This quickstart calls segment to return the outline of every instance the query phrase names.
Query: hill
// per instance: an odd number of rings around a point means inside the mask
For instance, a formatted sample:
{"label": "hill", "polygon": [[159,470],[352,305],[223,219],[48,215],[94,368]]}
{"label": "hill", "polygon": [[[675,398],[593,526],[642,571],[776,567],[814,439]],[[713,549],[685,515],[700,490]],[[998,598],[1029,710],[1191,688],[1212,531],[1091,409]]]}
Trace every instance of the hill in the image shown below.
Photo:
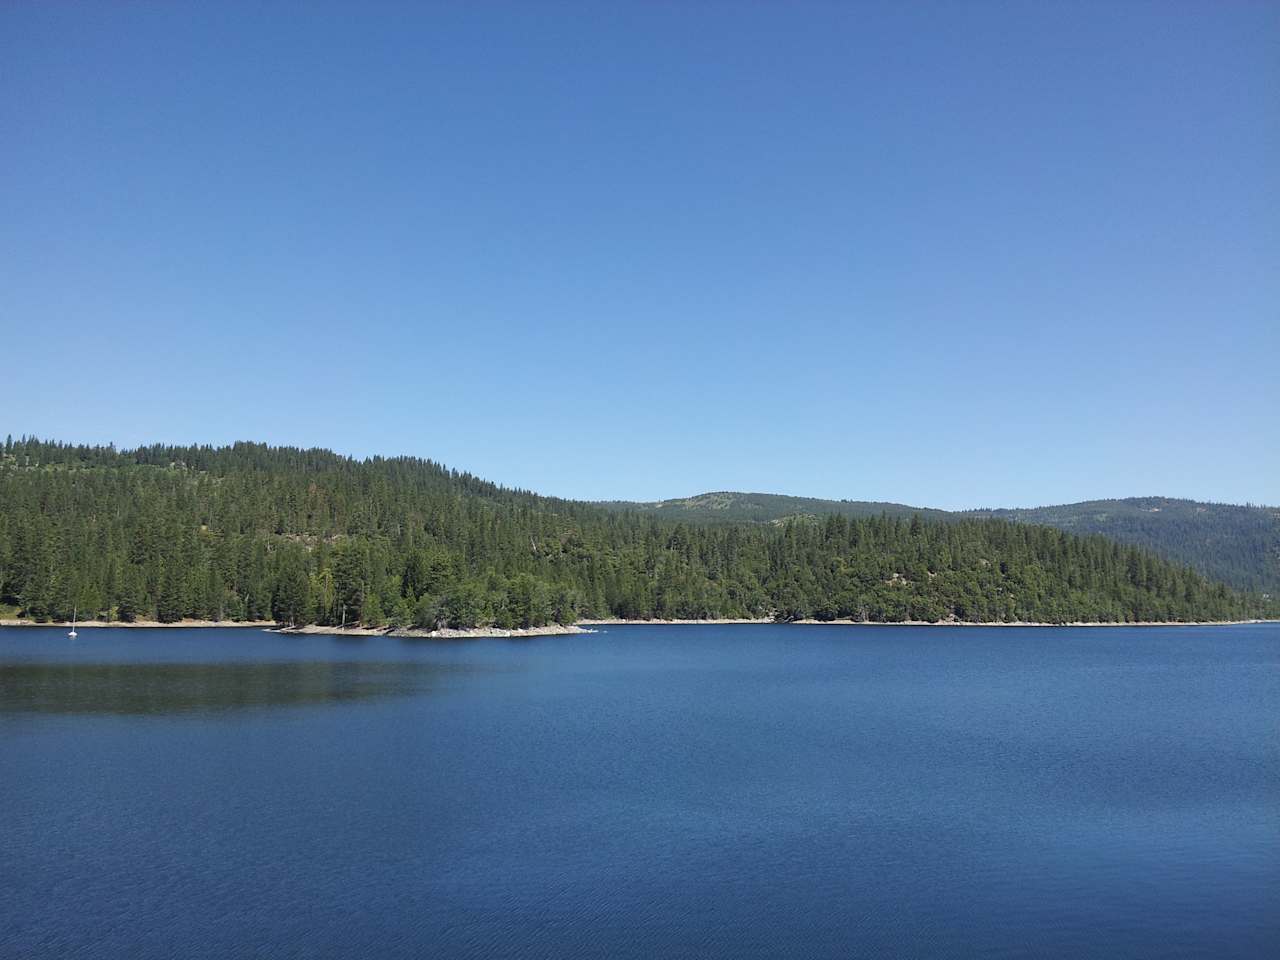
{"label": "hill", "polygon": [[685,618],[756,617],[878,620],[1071,621],[1224,620],[1258,615],[1260,603],[1134,547],[1004,519],[829,515],[771,523],[686,523],[505,488],[427,460],[401,457],[354,460],[328,452],[242,443],[223,448],[152,446],[129,451],[24,440],[6,441],[0,461],[0,601],[32,619],[80,617],[242,620],[272,618],[287,623],[535,626],[593,616]]}
{"label": "hill", "polygon": [[693,497],[652,502],[608,501],[597,504],[607,509],[630,512],[684,522],[770,522],[798,516],[825,516],[866,517],[885,516],[909,518],[917,514],[925,518],[945,518],[947,512],[888,502],[829,500],[772,494],[731,492],[723,491],[702,494]]}
{"label": "hill", "polygon": [[755,493],[718,492],[687,498],[645,503],[615,501],[601,505],[609,508],[693,523],[736,522],[774,522],[790,517],[839,515],[849,517],[884,516],[909,517],[915,514],[934,520],[993,518],[1051,526],[1071,533],[1102,535],[1121,543],[1141,546],[1172,562],[1189,565],[1204,575],[1240,590],[1280,595],[1280,508],[1232,505],[1153,497],[1105,500],[1023,509],[991,509],[955,512],[916,507],[898,503],[819,499]]}
{"label": "hill", "polygon": [[1095,501],[1027,509],[1001,509],[969,512],[961,515],[992,517],[1046,525],[1077,534],[1097,534],[1146,548],[1171,561],[1189,565],[1205,575],[1239,589],[1280,595],[1280,508],[1223,504],[1155,497]]}

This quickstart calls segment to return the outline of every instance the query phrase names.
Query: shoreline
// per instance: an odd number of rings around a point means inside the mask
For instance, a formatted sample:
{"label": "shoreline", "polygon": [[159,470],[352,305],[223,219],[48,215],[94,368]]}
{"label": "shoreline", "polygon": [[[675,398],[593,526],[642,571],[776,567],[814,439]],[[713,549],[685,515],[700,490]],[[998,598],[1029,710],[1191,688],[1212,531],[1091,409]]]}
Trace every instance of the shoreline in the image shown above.
{"label": "shoreline", "polygon": [[465,629],[445,628],[430,630],[418,628],[389,628],[331,627],[310,624],[292,627],[272,625],[267,632],[294,635],[327,635],[369,637],[386,636],[399,638],[446,639],[513,638],[589,634],[597,631],[574,624],[570,625],[552,624],[540,627],[514,628],[481,627]]}
{"label": "shoreline", "polygon": [[[131,622],[113,622],[92,620],[76,622],[76,628],[109,628],[150,629],[167,628],[196,629],[200,628],[255,629],[267,632],[295,635],[331,635],[369,637],[386,636],[407,638],[454,639],[536,637],[595,633],[593,629],[576,624],[570,625],[551,624],[542,627],[514,628],[481,627],[470,629],[441,628],[436,630],[412,628],[368,628],[356,626],[332,627],[311,624],[293,627],[282,625],[275,621],[228,621],[184,620],[168,623],[149,620],[139,620]],[[8,618],[0,620],[0,627],[38,627],[69,628],[72,623],[65,621],[51,621],[43,623],[25,619]]]}
{"label": "shoreline", "polygon": [[878,621],[845,619],[819,620],[809,618],[790,621],[776,621],[770,618],[752,619],[639,619],[631,620],[611,618],[578,620],[579,624],[596,626],[655,625],[724,625],[743,624],[810,625],[831,625],[889,627],[912,626],[939,627],[1158,627],[1181,626],[1217,626],[1276,623],[1280,620],[1256,619],[1217,621],[1137,621],[1129,622],[1075,621],[1060,623],[1029,621],[996,621],[988,622],[955,620],[937,621],[906,620],[902,621]]}
{"label": "shoreline", "polygon": [[586,618],[577,620],[578,624],[591,626],[634,625],[692,625],[769,624],[778,622],[770,618],[728,618],[706,619],[660,619]]}
{"label": "shoreline", "polygon": [[1033,620],[1006,620],[985,622],[974,620],[906,620],[894,621],[870,620],[793,620],[801,626],[903,627],[1229,627],[1242,626],[1246,623],[1280,623],[1276,620],[1139,620],[1129,621],[1091,620],[1075,620],[1064,623],[1051,623]]}
{"label": "shoreline", "polygon": [[[129,622],[95,620],[76,621],[75,627],[138,628],[142,629],[161,628],[204,628],[208,627],[269,629],[277,626],[276,621],[269,620],[255,621],[220,621],[188,619],[169,623],[151,620],[137,620]],[[0,618],[0,627],[22,626],[43,627],[71,627],[71,622],[50,620],[44,623],[23,618]]]}
{"label": "shoreline", "polygon": [[1005,621],[989,622],[967,621],[898,621],[894,622],[841,620],[825,621],[805,619],[792,622],[802,625],[908,626],[954,627],[1033,627],[1037,628],[1064,627],[1178,627],[1242,625],[1280,622],[1276,620],[1256,619],[1217,621],[1074,621],[1059,623],[1028,621]]}
{"label": "shoreline", "polygon": [[[386,636],[403,638],[448,639],[510,638],[574,635],[596,633],[599,627],[620,626],[770,625],[893,627],[1022,627],[1041,628],[1174,627],[1219,626],[1280,623],[1280,619],[1257,619],[1222,621],[1065,622],[1061,623],[1022,621],[983,622],[971,621],[860,621],[845,619],[823,621],[812,619],[779,622],[770,618],[662,619],[586,618],[569,625],[551,624],[541,627],[519,628],[478,627],[466,629],[442,628],[431,630],[416,628],[369,628],[358,626],[335,627],[311,624],[293,627],[281,625],[274,621],[229,621],[185,620],[169,623],[147,620],[129,622],[81,621],[76,624],[77,628],[182,629],[206,628],[255,629],[284,634],[369,637]],[[17,618],[0,619],[0,627],[71,627],[67,621],[39,622]]]}

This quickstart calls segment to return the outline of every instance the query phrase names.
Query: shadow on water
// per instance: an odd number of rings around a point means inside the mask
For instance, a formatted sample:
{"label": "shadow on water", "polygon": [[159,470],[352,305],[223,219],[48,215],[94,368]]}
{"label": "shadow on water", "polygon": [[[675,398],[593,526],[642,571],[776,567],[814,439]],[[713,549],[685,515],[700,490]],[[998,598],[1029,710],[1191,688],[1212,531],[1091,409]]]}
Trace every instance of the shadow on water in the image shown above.
{"label": "shadow on water", "polygon": [[462,668],[440,665],[368,662],[285,662],[175,663],[40,663],[0,664],[0,713],[89,714],[141,715],[339,703],[422,693]]}

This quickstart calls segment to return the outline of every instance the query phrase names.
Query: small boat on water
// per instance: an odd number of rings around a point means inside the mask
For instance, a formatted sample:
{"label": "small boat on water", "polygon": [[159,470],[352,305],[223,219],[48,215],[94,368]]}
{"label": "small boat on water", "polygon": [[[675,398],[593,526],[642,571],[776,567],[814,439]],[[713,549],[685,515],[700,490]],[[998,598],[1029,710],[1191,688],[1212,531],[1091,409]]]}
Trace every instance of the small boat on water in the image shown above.
{"label": "small boat on water", "polygon": [[78,635],[75,628],[78,610],[73,608],[73,620],[71,628],[68,634],[68,638],[75,639]]}

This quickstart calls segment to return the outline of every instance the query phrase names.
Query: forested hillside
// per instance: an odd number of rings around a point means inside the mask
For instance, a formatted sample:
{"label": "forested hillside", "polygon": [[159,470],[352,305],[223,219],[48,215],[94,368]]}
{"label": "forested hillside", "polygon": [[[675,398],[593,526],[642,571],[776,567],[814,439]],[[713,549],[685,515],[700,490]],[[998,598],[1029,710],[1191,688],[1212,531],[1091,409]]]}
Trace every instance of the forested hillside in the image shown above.
{"label": "forested hillside", "polygon": [[917,507],[891,502],[832,500],[784,495],[720,491],[684,498],[650,502],[612,501],[600,502],[598,506],[676,521],[699,523],[708,522],[772,522],[800,516],[821,517],[836,515],[851,517],[869,517],[888,516],[909,518],[918,514],[924,519],[950,517],[946,511]]}
{"label": "forested hillside", "polygon": [[907,517],[917,514],[929,519],[944,520],[990,517],[1051,526],[1073,533],[1102,535],[1119,542],[1143,547],[1172,562],[1188,565],[1208,577],[1240,590],[1280,595],[1280,508],[1222,504],[1156,497],[1103,500],[1026,509],[991,509],[955,512],[919,508],[897,503],[821,499],[756,493],[719,492],[649,503],[611,502],[602,506],[691,523],[734,522],[774,522],[799,516],[824,517],[832,514],[853,517],[885,515]]}
{"label": "forested hillside", "polygon": [[1208,576],[1242,590],[1263,591],[1280,596],[1280,508],[1209,503],[1180,499],[1150,497],[1095,501],[1027,509],[976,511],[969,516],[989,516],[1057,527],[1073,533],[1096,534],[1147,548],[1170,560],[1192,566]]}
{"label": "forested hillside", "polygon": [[594,616],[694,618],[743,617],[1012,621],[1233,619],[1259,614],[1259,603],[1133,547],[996,518],[933,522],[917,517],[835,515],[776,523],[692,524],[506,489],[429,461],[409,458],[353,460],[327,452],[240,443],[228,448],[155,446],[129,451],[8,439],[0,463],[0,602],[32,619],[107,618],[275,619],[291,623],[447,626],[522,626]]}

